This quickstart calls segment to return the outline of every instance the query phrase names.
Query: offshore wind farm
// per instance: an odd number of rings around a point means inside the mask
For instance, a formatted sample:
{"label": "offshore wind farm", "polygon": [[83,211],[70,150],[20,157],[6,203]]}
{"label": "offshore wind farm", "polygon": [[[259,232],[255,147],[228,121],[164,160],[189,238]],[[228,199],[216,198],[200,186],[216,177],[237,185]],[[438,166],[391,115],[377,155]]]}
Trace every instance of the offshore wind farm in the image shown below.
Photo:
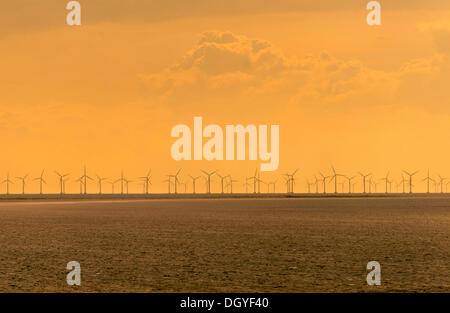
{"label": "offshore wind farm", "polygon": [[[209,171],[201,169],[188,173],[184,173],[181,167],[161,179],[152,175],[152,171],[148,170],[144,176],[130,177],[125,175],[123,169],[115,178],[114,175],[102,176],[93,171],[91,175],[97,179],[95,180],[89,175],[85,165],[81,171],[72,178],[70,173],[61,174],[57,171],[47,173],[43,169],[36,178],[31,178],[29,173],[23,176],[16,176],[14,181],[9,172],[0,183],[0,199],[38,199],[127,198],[229,198],[306,197],[391,197],[444,196],[448,194],[449,180],[436,172],[433,177],[428,169],[426,177],[416,177],[421,171],[409,172],[405,170],[399,170],[396,178],[389,170],[384,176],[356,171],[350,174],[337,172],[334,166],[330,166],[330,172],[320,171],[311,177],[304,177],[299,169],[278,174],[269,173],[270,177],[264,177],[268,173],[261,172],[257,169],[249,176],[239,178],[226,173],[220,174],[218,169]],[[154,180],[163,184],[167,184],[167,192],[153,191]],[[47,187],[50,179],[57,183],[57,189]],[[204,184],[197,184],[200,179],[204,179]],[[65,192],[70,185],[72,192]],[[104,184],[109,184],[111,188],[105,188]],[[30,191],[34,184],[35,189]],[[378,188],[379,184],[384,188]],[[392,189],[393,183],[396,188]]]}

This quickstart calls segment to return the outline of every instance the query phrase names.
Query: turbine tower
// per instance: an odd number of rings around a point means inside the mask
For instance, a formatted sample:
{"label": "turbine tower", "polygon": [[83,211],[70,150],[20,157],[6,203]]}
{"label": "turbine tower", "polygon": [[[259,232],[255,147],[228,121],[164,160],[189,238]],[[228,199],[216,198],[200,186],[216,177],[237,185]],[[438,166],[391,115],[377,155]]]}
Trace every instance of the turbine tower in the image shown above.
{"label": "turbine tower", "polygon": [[253,193],[256,194],[256,190],[257,190],[256,188],[258,179],[257,174],[258,172],[257,169],[252,177],[248,177],[247,180],[253,180]]}
{"label": "turbine tower", "polygon": [[360,172],[358,173],[362,176],[363,182],[363,192],[365,195],[366,191],[366,182],[367,176],[368,178],[371,174],[372,173],[366,174],[364,174]]}
{"label": "turbine tower", "polygon": [[[402,192],[405,193],[405,186],[406,180],[403,174],[402,173],[402,178],[400,182],[402,185]],[[433,182],[435,181],[433,180],[432,180]]]}
{"label": "turbine tower", "polygon": [[121,180],[119,179],[118,179],[114,181],[107,181],[110,185],[111,183],[111,191],[112,189],[111,193],[114,194],[114,191],[115,187],[114,189],[115,184],[119,182]]}
{"label": "turbine tower", "polygon": [[60,194],[62,195],[64,192],[64,178],[70,174],[66,173],[68,174],[60,174],[59,172],[55,171],[56,175],[60,176],[59,177],[60,187]]}
{"label": "turbine tower", "polygon": [[257,180],[258,186],[258,193],[261,193],[261,183],[266,184],[264,185],[268,186],[268,184],[262,180],[260,178],[260,172],[258,172]]}
{"label": "turbine tower", "polygon": [[250,185],[248,182],[249,178],[246,178],[245,183],[242,185],[245,186],[245,191],[248,195],[248,188]]}
{"label": "turbine tower", "polygon": [[79,182],[80,190],[80,196],[83,192],[83,176],[79,177],[76,181],[75,179],[75,182]]}
{"label": "turbine tower", "polygon": [[322,178],[323,188],[323,193],[326,194],[326,179],[330,178],[330,176],[327,176],[323,175],[320,171],[319,174]]}
{"label": "turbine tower", "polygon": [[316,191],[315,192],[317,195],[318,191],[318,187],[319,181],[316,175],[314,176],[315,180],[314,182]]}
{"label": "turbine tower", "polygon": [[333,175],[331,176],[330,181],[330,182],[334,180],[335,182],[335,194],[339,193],[338,192],[337,188],[338,182],[337,177],[341,176],[344,177],[345,177],[345,175],[336,173],[335,168],[332,166]]}
{"label": "turbine tower", "polygon": [[181,180],[180,185],[184,187],[184,193],[187,193],[187,182],[186,181],[182,181]]}
{"label": "turbine tower", "polygon": [[125,178],[124,179],[124,180],[126,188],[126,193],[128,196],[129,192],[129,183],[132,182],[132,181]]}
{"label": "turbine tower", "polygon": [[5,180],[3,181],[2,182],[2,183],[6,183],[6,195],[9,195],[9,185],[10,183],[13,184],[15,183],[9,179],[9,173],[7,173],[7,176]]}
{"label": "turbine tower", "polygon": [[233,184],[234,182],[238,182],[238,180],[233,180],[231,175],[228,175],[229,179],[229,183],[231,190],[230,188],[230,193],[233,194]]}
{"label": "turbine tower", "polygon": [[[422,180],[423,181],[427,181],[427,193],[430,193],[430,181],[434,182],[435,184],[435,180],[434,179],[430,177],[429,170],[428,168],[427,177]],[[402,176],[403,178],[403,175]]]}
{"label": "turbine tower", "polygon": [[151,170],[149,170],[146,176],[140,177],[140,179],[144,181],[144,184],[145,194],[148,194],[149,193],[148,189],[149,191],[149,185],[151,185],[151,180],[150,182],[151,174],[150,176]]}
{"label": "turbine tower", "polygon": [[67,178],[63,180],[63,193],[65,193],[66,182],[69,181],[69,178]]}
{"label": "turbine tower", "polygon": [[352,182],[351,184],[352,180],[356,177],[354,176],[350,177],[346,176],[344,176],[348,181],[349,194],[353,193],[352,192],[352,188],[351,188],[352,186]]}
{"label": "turbine tower", "polygon": [[196,192],[196,180],[200,178],[200,176],[193,177],[192,175],[189,175],[192,181],[193,189],[193,194],[197,193]]}
{"label": "turbine tower", "polygon": [[307,185],[308,194],[312,193],[311,192],[311,186],[314,185],[314,182],[309,182],[308,178],[306,181]]}
{"label": "turbine tower", "polygon": [[380,180],[385,181],[385,192],[387,195],[388,191],[388,185],[390,181],[389,180],[389,176],[390,172],[388,171],[385,177]]}
{"label": "turbine tower", "polygon": [[409,183],[410,189],[409,193],[412,193],[412,177],[418,173],[420,171],[416,171],[412,173],[406,172],[408,171],[403,170],[404,173],[409,176]]}
{"label": "turbine tower", "polygon": [[26,181],[25,181],[29,174],[24,175],[26,176],[20,177],[16,177],[17,179],[22,181],[22,193],[24,196],[25,192],[25,189]]}
{"label": "turbine tower", "polygon": [[84,166],[84,172],[83,176],[80,177],[83,179],[84,189],[84,195],[88,194],[87,193],[87,179],[93,180],[92,178],[87,175],[86,166]]}
{"label": "turbine tower", "polygon": [[221,192],[223,195],[224,191],[224,183],[225,179],[229,176],[222,176],[218,173],[216,171],[215,175],[216,173],[217,177],[218,175],[221,181]]}
{"label": "turbine tower", "polygon": [[209,173],[203,170],[200,170],[206,175],[205,179],[206,177],[206,181],[207,193],[210,194],[211,192],[211,176],[217,172],[215,171]]}
{"label": "turbine tower", "polygon": [[441,193],[443,193],[443,185],[445,181],[445,180],[449,179],[445,177],[441,177],[441,175],[438,175],[439,179],[439,184],[441,187]]}
{"label": "turbine tower", "polygon": [[167,182],[168,184],[168,194],[171,194],[171,181],[170,176],[168,176],[170,177],[162,182]]}
{"label": "turbine tower", "polygon": [[294,179],[295,174],[298,172],[298,169],[297,169],[291,174],[286,173],[285,176],[287,176],[288,192],[289,193],[293,194],[294,192],[295,177]]}
{"label": "turbine tower", "polygon": [[176,174],[169,174],[168,176],[169,178],[167,179],[171,180],[171,178],[174,178],[174,193],[177,194],[177,184],[179,183],[178,176],[181,170],[181,167],[177,172]]}
{"label": "turbine tower", "polygon": [[34,180],[39,180],[40,186],[40,193],[42,196],[43,192],[43,183],[47,184],[45,180],[43,178],[44,170],[42,170],[40,177],[35,178]]}
{"label": "turbine tower", "polygon": [[116,181],[120,181],[121,185],[121,193],[123,196],[124,192],[124,183],[125,181],[124,177],[123,170],[122,169],[121,174],[120,178]]}
{"label": "turbine tower", "polygon": [[377,192],[377,187],[380,182],[378,182],[374,181],[373,184],[375,191],[376,194]]}
{"label": "turbine tower", "polygon": [[107,178],[102,177],[97,174],[96,173],[97,178],[99,191],[99,195],[103,194],[102,193],[102,184],[103,180],[106,180]]}

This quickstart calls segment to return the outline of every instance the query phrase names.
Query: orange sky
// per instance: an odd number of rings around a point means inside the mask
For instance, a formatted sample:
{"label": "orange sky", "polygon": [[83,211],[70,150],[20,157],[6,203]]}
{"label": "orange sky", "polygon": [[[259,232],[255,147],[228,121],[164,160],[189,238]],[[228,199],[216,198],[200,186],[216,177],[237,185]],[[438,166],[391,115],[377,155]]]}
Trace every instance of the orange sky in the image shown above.
{"label": "orange sky", "polygon": [[[72,173],[66,191],[76,192],[79,186],[73,181],[81,175],[85,163],[89,174],[118,178],[122,169],[131,180],[153,169],[153,191],[166,191],[165,175],[182,167],[182,179],[186,180],[189,174],[200,175],[199,169],[217,169],[222,173],[235,175],[239,181],[235,190],[242,191],[243,176],[250,176],[259,165],[260,161],[175,161],[171,159],[170,148],[175,139],[170,137],[171,127],[181,123],[193,126],[193,116],[202,116],[205,124],[280,124],[280,166],[277,172],[261,174],[263,179],[273,180],[281,174],[299,168],[297,191],[305,191],[305,181],[320,171],[330,172],[331,163],[344,174],[354,175],[359,171],[372,172],[378,180],[390,169],[392,178],[398,181],[402,169],[421,170],[418,180],[423,178],[429,167],[433,175],[450,176],[450,147],[446,144],[450,136],[450,1],[382,1],[382,27],[369,27],[366,23],[365,1],[309,1],[305,0],[253,1],[139,1],[109,1],[105,3],[82,1],[82,26],[70,27],[65,24],[65,1],[30,1],[18,0],[3,4],[0,13],[0,133],[3,148],[0,157],[0,179],[4,179],[9,170],[11,177],[27,174],[37,177],[42,169],[46,169],[47,191],[56,192],[59,185],[54,170]],[[38,191],[38,183],[29,181],[27,192]],[[143,190],[138,183],[129,186],[132,192]],[[11,192],[20,192],[20,182],[16,180]],[[417,180],[416,190],[423,190],[425,185]],[[87,190],[96,191],[96,183],[90,183]],[[0,185],[0,193],[5,193],[5,185]],[[218,191],[217,178],[213,190]],[[279,184],[278,191],[286,190]]]}

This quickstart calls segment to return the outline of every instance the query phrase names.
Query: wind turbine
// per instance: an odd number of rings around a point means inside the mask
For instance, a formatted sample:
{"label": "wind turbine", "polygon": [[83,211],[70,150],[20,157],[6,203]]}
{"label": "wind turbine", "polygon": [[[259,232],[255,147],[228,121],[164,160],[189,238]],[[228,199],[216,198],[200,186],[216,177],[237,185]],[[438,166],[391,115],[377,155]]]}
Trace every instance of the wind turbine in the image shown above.
{"label": "wind turbine", "polygon": [[203,170],[200,170],[207,176],[205,177],[206,181],[207,193],[210,194],[211,192],[211,176],[217,172],[215,171],[209,173]]}
{"label": "wind turbine", "polygon": [[180,185],[184,187],[184,193],[187,193],[187,182],[186,181],[182,181],[181,180]]}
{"label": "wind turbine", "polygon": [[348,180],[348,186],[350,195],[352,193],[351,189],[353,188],[351,188],[352,184],[351,185],[352,180],[356,177],[355,176],[349,177],[347,176],[343,176]]}
{"label": "wind turbine", "polygon": [[362,176],[363,180],[363,192],[365,195],[366,191],[366,178],[370,176],[371,174],[372,173],[366,174],[364,174],[360,172],[358,173]]}
{"label": "wind turbine", "polygon": [[297,169],[291,174],[286,173],[285,176],[289,177],[288,178],[288,193],[294,193],[294,189],[295,179],[294,177],[295,175],[298,171],[298,169]]}
{"label": "wind turbine", "polygon": [[439,175],[438,174],[439,178],[439,183],[441,187],[441,193],[443,193],[443,187],[444,181],[448,179],[449,178],[443,177],[442,177]]}
{"label": "wind turbine", "polygon": [[1,183],[6,183],[6,195],[9,195],[9,185],[10,183],[14,184],[13,181],[12,182],[9,178],[9,173],[7,173],[7,178]]}
{"label": "wind turbine", "polygon": [[75,182],[79,182],[80,190],[80,196],[83,192],[83,176],[79,177],[76,181],[75,179]]}
{"label": "wind turbine", "polygon": [[196,192],[196,187],[195,189],[196,185],[196,180],[200,178],[200,176],[192,177],[194,176],[189,175],[192,181],[193,187],[193,194],[197,193]]}
{"label": "wind turbine", "polygon": [[341,182],[339,183],[341,187],[341,192],[344,193],[345,191],[344,190],[345,186],[345,182]]}
{"label": "wind turbine", "polygon": [[395,184],[396,189],[396,193],[399,193],[399,188],[401,184],[401,182],[399,182]]}
{"label": "wind turbine", "polygon": [[216,171],[215,175],[216,173],[217,177],[218,175],[221,181],[221,192],[223,195],[224,191],[224,183],[225,179],[229,176],[222,176],[218,173]]}
{"label": "wind turbine", "polygon": [[229,183],[231,190],[230,188],[230,193],[233,194],[233,184],[234,182],[238,182],[238,180],[233,180],[230,174],[229,177]]}
{"label": "wind turbine", "polygon": [[59,176],[60,182],[60,194],[62,195],[64,192],[64,178],[70,174],[60,174],[59,172],[55,171],[55,173]]}
{"label": "wind turbine", "polygon": [[174,178],[174,193],[177,194],[177,184],[179,183],[178,176],[181,170],[181,167],[177,172],[176,174],[171,174],[167,175],[169,176],[169,181],[172,178]]}
{"label": "wind turbine", "polygon": [[355,185],[357,185],[357,182],[356,182],[352,184],[352,191],[353,193],[355,189]]}
{"label": "wind turbine", "polygon": [[88,176],[86,170],[86,166],[84,166],[84,172],[83,176],[80,177],[83,179],[84,189],[84,193],[86,196],[87,192],[87,179],[93,180],[92,178]]}
{"label": "wind turbine", "polygon": [[[402,183],[402,192],[405,193],[405,185],[406,181],[404,176],[402,173],[402,178],[400,182],[401,185]],[[432,181],[434,181],[433,179]]]}
{"label": "wind turbine", "polygon": [[289,178],[283,177],[283,178],[285,181],[286,189],[286,193],[289,193],[290,187],[290,182]]}
{"label": "wind turbine", "polygon": [[265,184],[269,189],[269,187],[268,183],[267,183],[260,179],[260,172],[258,172],[257,183],[258,181],[258,193],[261,193],[261,183]]}
{"label": "wind turbine", "polygon": [[427,177],[422,180],[423,181],[427,181],[427,193],[430,193],[430,181],[431,181],[435,183],[435,180],[430,177],[429,172],[429,168],[427,174]]}
{"label": "wind turbine", "polygon": [[332,170],[334,175],[330,177],[330,183],[334,178],[335,184],[335,194],[339,193],[338,192],[337,187],[338,183],[337,178],[338,177],[340,176],[345,177],[345,175],[336,173],[335,169],[332,165]]}
{"label": "wind turbine", "polygon": [[43,183],[47,184],[45,180],[43,179],[44,169],[41,173],[40,177],[35,178],[34,180],[39,180],[40,186],[40,193],[42,196],[43,192]]}
{"label": "wind turbine", "polygon": [[171,183],[172,183],[169,175],[169,178],[163,181],[163,182],[167,182],[168,184],[168,194],[171,194]]}
{"label": "wind turbine", "polygon": [[121,174],[120,178],[117,181],[119,182],[120,180],[121,186],[121,193],[123,196],[124,192],[124,185],[125,179],[124,177],[123,170],[122,169]]}
{"label": "wind turbine", "polygon": [[151,184],[150,178],[151,176],[150,177],[151,170],[149,170],[146,176],[140,177],[140,179],[144,181],[144,185],[145,193],[148,194],[149,184]]}
{"label": "wind turbine", "polygon": [[269,184],[261,180],[258,182],[262,183],[267,186],[267,193],[269,193]]}
{"label": "wind turbine", "polygon": [[314,185],[315,183],[316,195],[318,192],[318,187],[319,181],[317,177],[318,176],[314,176],[315,178]]}
{"label": "wind turbine", "polygon": [[111,183],[112,193],[113,195],[114,193],[114,188],[115,184],[119,182],[121,180],[119,179],[118,179],[114,181],[107,181],[110,185]]}
{"label": "wind turbine", "polygon": [[99,192],[100,196],[102,193],[102,184],[103,180],[106,180],[107,178],[102,177],[97,174],[96,174],[98,182]]}
{"label": "wind turbine", "polygon": [[326,179],[330,177],[331,176],[324,176],[320,171],[319,174],[322,178],[323,188],[323,193],[326,194]]}
{"label": "wind turbine", "polygon": [[311,192],[311,185],[314,185],[313,181],[311,184],[308,179],[306,180],[308,193],[309,195]]}
{"label": "wind turbine", "polygon": [[248,179],[246,180],[253,180],[253,193],[256,194],[256,186],[258,179],[257,175],[258,171],[256,169],[254,176],[246,178]]}
{"label": "wind turbine", "polygon": [[408,171],[403,170],[404,173],[409,176],[409,183],[410,189],[409,193],[412,193],[412,177],[420,171],[416,171],[412,173],[406,172]]}
{"label": "wind turbine", "polygon": [[242,185],[245,186],[245,191],[248,195],[248,188],[250,185],[248,182],[249,178],[246,178],[245,183]]}
{"label": "wind turbine", "polygon": [[129,192],[129,183],[132,182],[132,181],[125,178],[124,179],[124,180],[126,188],[126,193],[128,196]]}
{"label": "wind turbine", "polygon": [[385,192],[387,195],[388,191],[389,177],[390,172],[388,171],[385,177],[380,180],[386,181],[385,182]]}
{"label": "wind turbine", "polygon": [[63,180],[63,193],[65,193],[66,182],[69,181],[69,178],[67,178]]}
{"label": "wind turbine", "polygon": [[373,183],[375,191],[376,194],[377,192],[377,187],[380,182],[374,181]]}
{"label": "wind turbine", "polygon": [[24,175],[26,176],[20,177],[16,177],[17,179],[22,181],[22,194],[25,194],[25,187],[26,183],[25,181],[29,174]]}

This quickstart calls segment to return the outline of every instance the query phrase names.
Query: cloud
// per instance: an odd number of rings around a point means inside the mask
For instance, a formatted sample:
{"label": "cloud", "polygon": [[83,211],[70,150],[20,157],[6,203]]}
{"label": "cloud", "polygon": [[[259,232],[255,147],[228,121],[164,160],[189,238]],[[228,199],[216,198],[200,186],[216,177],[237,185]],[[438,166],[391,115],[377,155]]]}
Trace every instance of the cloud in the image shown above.
{"label": "cloud", "polygon": [[[298,58],[286,56],[268,41],[250,38],[229,32],[209,31],[201,34],[196,46],[185,54],[179,62],[158,73],[141,76],[148,89],[148,93],[154,104],[170,107],[185,113],[190,111],[212,113],[219,111],[234,114],[238,110],[253,112],[263,109],[267,112],[288,105],[320,110],[353,110],[370,106],[395,106],[408,105],[423,106],[425,102],[429,108],[440,106],[448,100],[442,96],[443,90],[441,80],[448,76],[448,59],[438,55],[428,58],[410,60],[394,71],[384,71],[371,68],[356,59],[343,60],[325,52],[315,55],[309,55]],[[435,99],[435,95],[440,95],[441,99]]]}
{"label": "cloud", "polygon": [[352,106],[357,105],[365,98],[369,97],[365,104],[376,103],[377,99],[391,95],[400,83],[401,76],[408,72],[419,71],[423,69],[417,64],[410,64],[399,73],[391,73],[375,70],[367,67],[357,60],[341,60],[325,52],[318,55],[305,56],[301,58],[287,57],[268,41],[250,38],[229,32],[210,31],[201,34],[197,45],[191,50],[187,52],[181,61],[159,73],[143,76],[151,95],[162,104],[180,108],[184,106],[203,108],[214,103],[218,105],[225,104],[229,107],[258,106],[284,105],[282,103],[295,103],[299,105],[339,105]]}

